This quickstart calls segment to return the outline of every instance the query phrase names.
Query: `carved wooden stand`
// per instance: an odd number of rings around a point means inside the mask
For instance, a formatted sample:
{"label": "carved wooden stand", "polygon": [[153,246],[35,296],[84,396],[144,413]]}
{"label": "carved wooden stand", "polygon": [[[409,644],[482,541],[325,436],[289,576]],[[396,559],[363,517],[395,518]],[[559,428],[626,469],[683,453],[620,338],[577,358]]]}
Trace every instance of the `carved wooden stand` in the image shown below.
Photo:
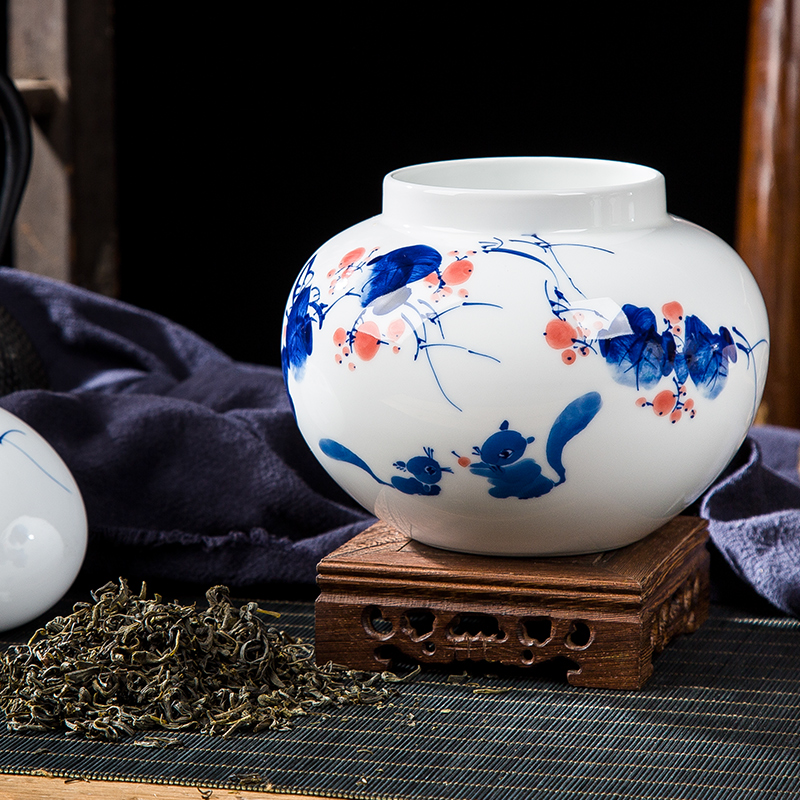
{"label": "carved wooden stand", "polygon": [[357,669],[372,671],[389,669],[400,654],[423,665],[469,660],[527,667],[562,656],[576,665],[566,673],[572,685],[620,689],[640,689],[653,672],[652,658],[677,634],[695,631],[708,616],[708,558],[706,521],[692,517],[678,517],[643,540],[611,552],[570,557],[512,558],[467,555],[432,548],[411,540],[387,524],[377,523],[321,561],[318,567],[319,596],[316,607],[316,657],[320,665],[330,660]]}

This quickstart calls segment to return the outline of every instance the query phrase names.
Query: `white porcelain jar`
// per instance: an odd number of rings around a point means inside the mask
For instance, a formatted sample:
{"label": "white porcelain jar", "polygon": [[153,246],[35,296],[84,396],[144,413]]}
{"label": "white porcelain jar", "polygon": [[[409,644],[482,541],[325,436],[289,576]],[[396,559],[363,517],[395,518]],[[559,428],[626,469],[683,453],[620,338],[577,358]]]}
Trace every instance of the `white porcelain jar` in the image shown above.
{"label": "white porcelain jar", "polygon": [[49,609],[68,591],[82,566],[87,544],[87,520],[81,493],[70,471],[50,444],[30,426],[8,411],[0,408],[0,631],[23,625]]}
{"label": "white porcelain jar", "polygon": [[753,277],[732,249],[709,231],[667,214],[663,176],[652,168],[619,162],[562,158],[494,158],[424,164],[401,169],[385,177],[383,213],[344,231],[321,247],[300,271],[286,306],[282,343],[284,374],[300,430],[321,464],[344,489],[378,517],[426,544],[475,554],[550,555],[598,551],[624,546],[652,532],[695,500],[729,462],[753,422],[765,381],[769,350],[766,310]]}

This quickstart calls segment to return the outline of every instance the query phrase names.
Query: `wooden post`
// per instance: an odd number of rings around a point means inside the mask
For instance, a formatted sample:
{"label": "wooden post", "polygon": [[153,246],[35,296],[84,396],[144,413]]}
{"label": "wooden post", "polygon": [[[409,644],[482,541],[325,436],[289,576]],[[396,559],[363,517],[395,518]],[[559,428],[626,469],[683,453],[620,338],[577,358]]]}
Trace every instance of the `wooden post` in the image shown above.
{"label": "wooden post", "polygon": [[742,155],[738,212],[737,249],[756,277],[766,302],[771,332],[770,364],[763,405],[764,422],[800,428],[800,371],[797,367],[797,346],[794,327],[800,313],[800,92],[796,78],[800,72],[800,2],[796,0],[752,0],[743,127]]}
{"label": "wooden post", "polygon": [[22,269],[63,280],[112,296],[118,293],[118,261],[114,143],[113,2],[106,0],[8,0],[9,72],[25,98],[33,118],[33,157],[30,180],[18,215],[14,236],[14,265]]}

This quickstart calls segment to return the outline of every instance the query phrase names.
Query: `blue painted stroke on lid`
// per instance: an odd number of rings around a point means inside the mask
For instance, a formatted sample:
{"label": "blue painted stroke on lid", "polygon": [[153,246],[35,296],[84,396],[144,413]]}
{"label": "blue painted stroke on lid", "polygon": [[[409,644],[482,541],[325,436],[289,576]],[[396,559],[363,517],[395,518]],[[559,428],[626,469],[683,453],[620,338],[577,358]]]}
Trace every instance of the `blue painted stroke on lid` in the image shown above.
{"label": "blue painted stroke on lid", "polygon": [[8,445],[14,448],[27,458],[30,462],[34,464],[40,471],[68,493],[73,494],[69,488],[50,473],[19,445],[14,442],[9,438],[11,434],[18,434],[23,437],[26,435],[24,431],[16,429],[10,429],[0,434],[0,446],[4,445]]}

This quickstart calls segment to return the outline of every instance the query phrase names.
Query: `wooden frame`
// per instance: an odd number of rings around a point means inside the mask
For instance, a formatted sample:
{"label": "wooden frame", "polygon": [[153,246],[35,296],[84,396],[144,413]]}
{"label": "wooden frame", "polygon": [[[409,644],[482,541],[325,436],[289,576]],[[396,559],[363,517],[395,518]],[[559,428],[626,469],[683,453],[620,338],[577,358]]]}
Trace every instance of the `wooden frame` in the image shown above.
{"label": "wooden frame", "polygon": [[8,50],[9,72],[26,100],[32,117],[33,159],[28,186],[15,224],[13,257],[15,267],[59,279],[109,295],[118,294],[118,260],[114,139],[113,0],[8,0]]}
{"label": "wooden frame", "polygon": [[765,300],[770,321],[771,343],[769,371],[762,409],[763,422],[800,428],[800,372],[796,367],[795,317],[800,311],[800,99],[796,77],[800,71],[800,2],[796,0],[752,0],[743,127],[742,154],[738,211],[737,249],[756,277]]}

